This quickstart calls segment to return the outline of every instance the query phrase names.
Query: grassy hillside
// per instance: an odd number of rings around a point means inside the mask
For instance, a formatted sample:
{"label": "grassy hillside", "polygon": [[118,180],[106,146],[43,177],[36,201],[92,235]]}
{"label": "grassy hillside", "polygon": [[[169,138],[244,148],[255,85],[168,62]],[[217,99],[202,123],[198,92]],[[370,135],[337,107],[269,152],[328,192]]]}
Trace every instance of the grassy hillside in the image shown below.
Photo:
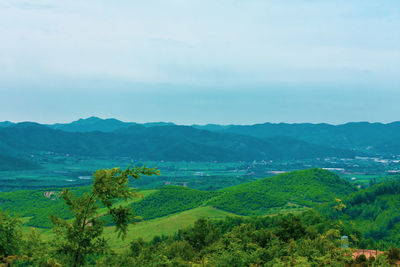
{"label": "grassy hillside", "polygon": [[257,215],[274,214],[283,210],[304,210],[305,207],[313,207],[320,203],[325,203],[356,191],[354,187],[333,173],[317,168],[301,171],[296,171],[275,176],[271,178],[267,178],[252,182],[226,188],[218,191],[206,192],[180,187],[174,187],[170,186],[161,188],[157,193],[153,194],[148,197],[133,204],[132,206],[136,213],[146,219],[150,219],[181,211],[190,209],[201,206],[212,206],[222,210],[242,215]]}
{"label": "grassy hillside", "polygon": [[[332,201],[336,197],[341,197],[355,191],[352,186],[333,173],[319,169],[310,169],[308,170],[291,172],[260,180],[216,191],[201,191],[184,187],[170,186],[163,187],[156,191],[145,191],[145,197],[130,204],[136,214],[146,220],[157,218],[204,206],[212,206],[218,209],[241,215],[257,215],[274,214],[284,210],[303,210],[307,207],[312,207],[319,203]],[[6,193],[0,193],[0,208],[10,210],[15,214],[29,218],[24,225],[44,228],[51,228],[49,218],[51,211],[64,218],[70,218],[71,214],[64,203],[58,196],[61,189],[47,189],[45,190],[19,191]],[[73,188],[74,193],[79,194],[86,191],[89,187]]]}
{"label": "grassy hillside", "polygon": [[[62,189],[58,188],[49,188],[51,189],[28,190],[24,190],[12,192],[0,192],[0,208],[3,210],[8,210],[14,215],[18,215],[24,218],[24,225],[41,228],[51,228],[52,226],[49,217],[53,213],[64,219],[72,218],[72,214],[59,195]],[[90,190],[90,187],[84,187],[74,188],[70,190],[75,194],[79,195]],[[139,192],[145,197],[157,191],[153,190],[147,190]],[[135,199],[123,205],[127,205],[138,200]]]}
{"label": "grassy hillside", "polygon": [[[0,208],[4,210],[9,210],[13,214],[26,218],[24,224],[27,226],[31,226],[43,228],[51,228],[52,226],[49,218],[51,213],[56,214],[62,218],[71,218],[72,214],[67,207],[64,202],[59,196],[61,189],[51,188],[52,189],[30,190],[24,190],[12,192],[0,192]],[[72,190],[78,194],[88,190],[88,187],[83,187]]]}
{"label": "grassy hillside", "polygon": [[312,207],[319,203],[332,201],[335,197],[344,196],[357,190],[355,188],[335,174],[321,169],[314,168],[306,170],[287,173],[264,179],[228,188],[221,190],[219,195],[212,199],[208,204],[227,211],[243,215],[260,215],[273,212],[278,208],[289,206],[295,207],[298,205]]}
{"label": "grassy hillside", "polygon": [[202,205],[207,200],[211,198],[217,194],[216,192],[209,192],[175,186],[167,186],[163,187],[158,191],[141,200],[134,203],[131,206],[137,215],[147,220],[191,209],[196,208]]}
{"label": "grassy hillside", "polygon": [[111,243],[110,243],[113,248],[118,248],[120,249],[128,246],[132,239],[142,238],[148,242],[156,236],[171,235],[175,233],[179,230],[193,224],[198,219],[202,217],[212,219],[223,219],[228,216],[237,216],[234,214],[211,207],[198,207],[193,209],[150,220],[140,222],[129,226],[129,231],[126,239],[123,240],[115,238],[115,227],[108,227],[105,231],[106,238],[110,238]]}
{"label": "grassy hillside", "polygon": [[[128,247],[130,243],[133,239],[142,238],[146,241],[152,240],[155,236],[172,235],[180,229],[182,229],[191,225],[199,218],[205,218],[218,220],[226,218],[228,216],[237,216],[234,214],[211,207],[198,207],[196,208],[173,214],[153,219],[138,222],[129,226],[127,236],[124,240],[116,238],[115,227],[111,226],[105,228],[105,238],[109,240],[112,248],[118,250]],[[54,235],[53,231],[50,229],[44,229],[40,229],[43,239],[48,241],[52,239]],[[25,226],[23,229],[26,234],[30,232],[30,227]],[[30,220],[28,218],[22,221]],[[145,191],[146,194],[151,192]]]}

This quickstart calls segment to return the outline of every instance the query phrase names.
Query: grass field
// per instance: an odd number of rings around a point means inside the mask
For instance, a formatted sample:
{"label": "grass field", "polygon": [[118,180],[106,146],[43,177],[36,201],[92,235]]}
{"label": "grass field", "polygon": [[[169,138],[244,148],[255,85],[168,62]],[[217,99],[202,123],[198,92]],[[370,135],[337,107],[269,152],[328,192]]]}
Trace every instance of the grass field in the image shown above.
{"label": "grass field", "polygon": [[[198,219],[202,217],[213,219],[223,219],[227,216],[237,216],[237,215],[210,207],[200,207],[186,211],[176,214],[172,214],[167,216],[146,221],[142,221],[136,224],[129,226],[128,234],[124,240],[117,238],[117,234],[115,232],[115,227],[109,227],[105,228],[104,235],[108,240],[111,247],[116,250],[121,250],[127,247],[133,239],[142,238],[147,241],[151,240],[156,236],[167,235],[171,235],[181,229],[193,224]],[[43,239],[47,241],[53,238],[53,233],[51,229],[39,229]],[[23,232],[26,233],[30,231],[30,227],[23,227]],[[151,193],[149,190],[147,193]]]}
{"label": "grass field", "polygon": [[133,239],[142,238],[147,241],[150,240],[156,236],[167,235],[171,235],[181,229],[193,224],[198,219],[202,217],[213,219],[223,219],[227,216],[237,216],[234,214],[216,209],[212,207],[199,207],[194,209],[171,215],[147,221],[143,221],[129,227],[129,231],[126,239],[123,240],[115,238],[115,227],[108,227],[105,231],[105,237],[110,239],[111,248],[120,249],[127,247]]}

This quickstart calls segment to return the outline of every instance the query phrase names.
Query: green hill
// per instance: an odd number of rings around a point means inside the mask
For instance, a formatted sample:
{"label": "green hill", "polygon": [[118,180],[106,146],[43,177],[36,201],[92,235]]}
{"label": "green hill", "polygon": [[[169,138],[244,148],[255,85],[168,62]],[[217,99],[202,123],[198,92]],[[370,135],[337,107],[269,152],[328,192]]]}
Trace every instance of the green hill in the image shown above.
{"label": "green hill", "polygon": [[[65,203],[60,197],[62,189],[58,188],[51,188],[47,189],[25,190],[10,192],[0,192],[0,209],[9,211],[14,215],[18,215],[24,218],[24,226],[31,226],[41,228],[51,228],[52,226],[49,218],[52,213],[62,218],[67,219],[71,218],[72,214]],[[79,187],[69,189],[75,194],[80,195],[90,190],[90,187],[86,186],[84,187]],[[147,190],[139,192],[146,197],[157,191],[154,190]],[[127,204],[138,200],[135,199]]]}
{"label": "green hill", "polygon": [[217,192],[211,192],[201,191],[193,189],[183,187],[173,186],[164,186],[160,190],[141,200],[136,202],[131,205],[136,214],[141,217],[145,219],[151,219],[187,210],[196,208],[200,206],[207,200],[213,197]]}
{"label": "green hill", "polygon": [[151,195],[149,197],[135,203],[132,206],[135,211],[139,215],[146,219],[150,219],[181,211],[190,209],[201,206],[212,206],[216,208],[240,215],[258,215],[273,214],[285,209],[294,210],[301,210],[305,207],[313,207],[320,203],[326,203],[331,201],[338,197],[342,197],[356,191],[354,187],[333,173],[320,169],[315,168],[302,171],[296,171],[275,176],[271,178],[267,178],[252,182],[230,187],[217,191],[207,192],[180,187],[174,187],[170,186],[161,188],[158,192]]}
{"label": "green hill", "polygon": [[372,238],[378,241],[378,240],[385,241],[387,244],[400,245],[400,181],[394,180],[375,185],[372,187],[352,194],[344,199],[343,201],[346,206],[341,212],[335,213],[332,206],[336,204],[331,204],[329,208],[323,207],[322,211],[328,212],[333,217],[339,216],[343,220],[349,220],[354,222],[362,231],[366,238]]}
{"label": "green hill", "polygon": [[315,168],[300,171],[296,171],[282,174],[269,178],[264,179],[227,188],[221,190],[219,195],[210,200],[209,204],[217,208],[242,215],[262,215],[270,212],[277,208],[288,206],[294,207],[298,205],[312,207],[319,203],[332,201],[336,197],[344,196],[357,190],[354,187],[335,174],[331,172]]}
{"label": "green hill", "polygon": [[[64,202],[59,196],[61,189],[42,189],[38,190],[24,190],[12,192],[0,192],[0,209],[11,211],[11,213],[25,218],[25,226],[32,226],[42,228],[51,228],[52,226],[49,218],[51,213],[54,213],[63,218],[70,218],[72,214]],[[77,192],[81,192],[88,189],[86,186],[73,191]]]}
{"label": "green hill", "polygon": [[[177,186],[165,186],[141,199],[130,204],[135,214],[147,220],[181,212],[203,206],[210,206],[239,215],[257,215],[274,214],[284,210],[304,210],[304,206],[313,207],[320,203],[332,201],[336,197],[341,197],[355,191],[352,186],[333,173],[320,169],[310,169],[308,170],[291,172],[260,180],[216,191],[203,191]],[[51,226],[48,216],[53,212],[68,219],[70,214],[62,200],[58,198],[59,189],[41,189],[43,190],[20,191],[5,193],[0,193],[0,208],[10,210],[15,214],[30,218],[25,225],[47,228]],[[72,189],[77,193],[85,192],[86,187]]]}

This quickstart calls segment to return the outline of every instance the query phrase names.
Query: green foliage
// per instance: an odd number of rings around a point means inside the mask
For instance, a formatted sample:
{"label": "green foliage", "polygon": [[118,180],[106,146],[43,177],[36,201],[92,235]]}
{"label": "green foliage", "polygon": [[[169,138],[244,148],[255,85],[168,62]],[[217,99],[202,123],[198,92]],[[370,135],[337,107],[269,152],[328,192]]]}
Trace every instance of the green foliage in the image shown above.
{"label": "green foliage", "polygon": [[3,211],[0,208],[0,257],[2,256],[6,257],[10,255],[18,254],[21,240],[21,234],[20,229],[21,221],[17,218],[11,217],[8,213]]}
{"label": "green foliage", "polygon": [[[356,192],[343,199],[342,208],[341,210],[335,209],[339,205],[336,203],[332,203],[333,209],[325,207],[321,207],[320,210],[328,213],[333,217],[339,216],[344,221],[352,221],[358,226],[365,236],[365,237],[374,239],[376,242],[381,241],[385,241],[387,247],[393,245],[400,245],[400,212],[398,208],[400,205],[400,181],[395,180],[377,184],[370,188]],[[368,247],[372,249],[376,248],[374,242],[372,244],[364,243],[360,243],[364,248]],[[372,220],[374,223],[370,224]]]}
{"label": "green foliage", "polygon": [[[46,215],[46,204],[48,210],[52,209],[66,217],[54,216],[56,239],[49,243],[44,242],[38,232],[34,230],[19,239],[6,261],[15,264],[56,266],[59,262],[67,266],[83,264],[101,266],[188,266],[192,265],[217,266],[251,266],[283,266],[287,265],[304,266],[343,266],[345,262],[354,267],[349,255],[340,250],[342,235],[348,235],[351,247],[388,250],[388,254],[374,260],[362,261],[365,266],[387,266],[398,257],[396,249],[388,249],[393,245],[397,247],[400,233],[397,208],[399,204],[400,182],[391,181],[358,191],[332,173],[319,169],[292,172],[213,192],[202,191],[174,186],[167,186],[130,205],[121,202],[139,196],[128,187],[128,176],[152,175],[155,171],[141,167],[126,170],[116,169],[96,171],[93,187],[65,190],[60,195],[57,189],[28,191],[0,194],[2,205],[24,213],[23,221],[31,222],[41,212]],[[106,214],[120,236],[125,237],[128,223],[136,221],[131,210],[147,219],[163,216],[211,204],[218,207],[228,207],[236,213],[261,214],[277,211],[268,204],[275,199],[281,200],[279,208],[293,206],[299,211],[303,205],[315,208],[296,214],[256,217],[229,217],[221,221],[214,221],[203,218],[195,222],[193,226],[183,228],[173,236],[165,236],[161,230],[150,243],[143,240],[132,240],[128,250],[117,254],[111,250],[103,235],[104,224],[102,215]],[[174,223],[175,216],[169,216],[163,222]],[[33,211],[27,211],[20,207],[25,203]],[[329,217],[317,213],[314,209],[325,211]],[[14,219],[8,214],[2,220]],[[15,232],[18,237],[20,231],[17,225]],[[53,191],[49,198],[43,195]]]}
{"label": "green foliage", "polygon": [[21,250],[23,257],[20,257],[19,261],[18,261],[21,266],[58,266],[56,260],[52,259],[50,254],[51,250],[50,244],[44,242],[39,231],[38,232],[35,228],[31,228],[29,233],[25,234],[23,237],[21,245]]}
{"label": "green foliage", "polygon": [[173,186],[167,186],[160,188],[160,190],[141,200],[132,204],[131,206],[133,210],[135,210],[136,214],[146,220],[154,218],[161,217],[166,215],[183,211],[195,208],[200,206],[217,193],[213,192],[208,192],[191,189],[183,187]]}
{"label": "green foliage", "polygon": [[393,264],[395,264],[400,261],[400,249],[393,247],[389,249],[387,256],[388,256],[388,260]]}
{"label": "green foliage", "polygon": [[197,251],[199,251],[215,242],[220,236],[220,231],[214,223],[203,218],[201,218],[195,222],[193,227],[190,227],[183,232],[183,238]]}
{"label": "green foliage", "polygon": [[333,173],[320,169],[310,169],[302,171],[296,171],[244,184],[223,189],[218,191],[210,192],[201,191],[182,187],[170,186],[163,187],[157,192],[131,205],[138,215],[147,220],[186,210],[191,209],[204,205],[210,205],[223,210],[242,215],[254,215],[273,214],[284,207],[296,210],[304,210],[303,206],[314,207],[320,203],[331,201],[337,197],[341,197],[356,190],[352,186]]}
{"label": "green foliage", "polygon": [[[27,190],[5,193],[0,191],[0,206],[5,210],[9,210],[13,215],[18,214],[19,216],[29,218],[29,220],[23,225],[43,228],[49,228],[53,227],[49,218],[52,213],[63,219],[68,219],[72,218],[72,213],[68,208],[68,207],[60,196],[62,190],[58,188],[50,188],[48,189],[33,190],[25,191]],[[77,188],[71,189],[71,191],[77,195],[80,195],[91,190],[87,187]]]}
{"label": "green foliage", "polygon": [[[128,249],[117,253],[104,247],[103,239],[98,234],[102,227],[98,228],[92,223],[96,223],[97,217],[88,215],[97,209],[92,205],[87,205],[90,201],[90,195],[86,193],[78,197],[65,192],[65,199],[70,205],[76,215],[72,221],[58,223],[69,224],[70,229],[59,225],[58,229],[68,234],[58,236],[53,242],[44,243],[37,231],[33,229],[24,236],[15,255],[5,258],[2,262],[16,266],[62,266],[75,266],[85,264],[85,266],[216,266],[358,266],[391,266],[399,257],[398,249],[392,248],[386,255],[378,255],[375,261],[361,256],[354,260],[351,259],[352,249],[340,249],[342,235],[347,235],[362,242],[363,238],[355,228],[340,221],[336,221],[317,213],[314,209],[298,214],[293,214],[261,217],[228,217],[223,220],[215,221],[204,218],[197,220],[193,225],[180,230],[174,235],[157,237],[148,243],[141,239],[132,240]],[[112,187],[108,182],[104,181],[96,188],[106,195],[103,205],[107,206],[107,201],[113,202],[111,197],[113,190],[102,190],[103,184],[107,184]],[[69,253],[66,249],[72,250],[80,245],[81,254],[75,263],[74,253]],[[81,235],[78,229],[85,224],[84,237],[78,245],[73,240]],[[84,202],[88,208],[87,219],[80,219],[83,215],[82,210],[86,210]],[[112,170],[103,175],[112,179]],[[77,230],[73,231],[75,222],[79,222]],[[115,179],[123,185],[125,179]],[[64,246],[60,246],[60,241],[64,241]],[[90,248],[86,247],[85,243],[90,244]],[[103,203],[99,196],[98,202]],[[117,193],[120,197],[127,192],[121,194]]]}
{"label": "green foliage", "polygon": [[276,233],[279,238],[286,242],[287,242],[292,239],[298,239],[303,236],[305,235],[305,229],[302,224],[299,217],[291,216],[293,215],[288,215],[288,217],[283,218],[280,223]]}
{"label": "green foliage", "polygon": [[[164,216],[203,206],[213,206],[219,209],[242,215],[255,215],[274,214],[283,209],[291,211],[301,211],[305,210],[304,206],[315,207],[320,203],[329,201],[355,191],[353,187],[333,173],[319,169],[312,169],[292,172],[216,191],[203,191],[175,186],[166,186],[161,188],[156,192],[130,205],[137,215],[147,220]],[[14,214],[19,214],[23,217],[30,217],[25,225],[44,228],[50,228],[52,223],[47,219],[52,211],[59,217],[65,220],[72,218],[72,213],[60,196],[60,189],[45,189],[47,190],[21,191],[9,193],[0,193],[0,204],[3,208],[12,210]],[[128,212],[129,207],[121,206],[113,206],[108,214],[101,219],[108,225],[118,223],[119,227],[123,227],[124,223],[130,216]],[[97,172],[98,179],[93,186],[101,188],[109,186],[105,182],[113,182],[117,184],[122,181],[103,181],[104,173]],[[90,187],[82,187],[68,190],[73,194],[81,196],[90,192]],[[103,202],[101,207],[109,207],[109,202]],[[126,188],[119,187],[115,190],[123,192]],[[45,194],[52,194],[45,198]]]}
{"label": "green foliage", "polygon": [[94,181],[92,191],[81,196],[76,196],[67,189],[64,189],[61,195],[73,214],[73,218],[72,222],[60,218],[54,215],[51,216],[51,220],[54,225],[54,229],[56,236],[54,243],[55,255],[60,261],[72,266],[80,266],[84,264],[88,255],[104,254],[108,248],[106,240],[102,237],[103,229],[103,224],[101,220],[98,216],[98,211],[100,203],[106,207],[109,215],[111,215],[115,223],[118,236],[125,237],[128,224],[134,222],[134,216],[129,207],[118,206],[114,208],[114,204],[121,199],[125,201],[139,196],[134,191],[128,187],[129,177],[137,179],[142,175],[147,175],[160,174],[154,169],[147,168],[143,166],[130,169],[122,170],[118,168],[103,170],[99,170],[94,173]]}
{"label": "green foliage", "polygon": [[377,267],[390,267],[391,265],[389,260],[387,256],[388,255],[381,254],[379,255],[377,255],[376,259],[373,263],[372,266]]}
{"label": "green foliage", "polygon": [[[156,242],[145,242],[141,240],[133,240],[127,254],[109,255],[96,262],[100,266],[114,266],[128,262],[133,266],[325,266],[329,265],[336,266],[343,266],[351,263],[351,251],[339,249],[340,237],[342,233],[340,224],[334,223],[329,219],[320,215],[313,211],[308,211],[303,214],[286,216],[279,215],[274,217],[230,218],[220,221],[213,221],[202,218],[195,222],[194,225],[180,231],[172,237],[166,238],[161,238]],[[290,231],[290,221],[302,230],[298,232],[291,232],[290,237],[281,233],[285,227]]]}
{"label": "green foliage", "polygon": [[289,203],[293,203],[299,205],[305,205],[309,207],[314,207],[320,203],[332,201],[336,196],[343,196],[356,191],[351,185],[333,173],[320,169],[315,168],[306,170],[287,173],[249,183],[244,184],[228,188],[221,190],[220,194],[210,201],[209,204],[221,209],[242,215],[262,215],[268,213],[273,207],[281,207]]}

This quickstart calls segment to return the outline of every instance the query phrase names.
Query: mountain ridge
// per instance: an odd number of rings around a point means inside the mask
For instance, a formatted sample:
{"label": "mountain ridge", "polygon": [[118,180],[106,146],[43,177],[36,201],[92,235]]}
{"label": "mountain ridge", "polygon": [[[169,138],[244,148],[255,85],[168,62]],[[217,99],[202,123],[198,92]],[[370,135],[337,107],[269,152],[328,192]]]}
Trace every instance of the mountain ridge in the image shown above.
{"label": "mountain ridge", "polygon": [[218,161],[222,162],[235,161],[246,161],[274,159],[300,159],[318,157],[331,157],[338,156],[353,157],[357,154],[352,151],[320,146],[293,139],[289,141],[282,139],[278,143],[275,138],[271,140],[230,133],[221,133],[198,129],[188,126],[179,126],[175,125],[147,127],[136,123],[130,127],[108,132],[97,131],[87,132],[68,132],[57,129],[53,129],[46,125],[24,122],[0,129],[0,141],[11,148],[24,152],[39,151],[49,151],[57,153],[72,154],[88,156],[127,156],[142,160],[200,161]]}

